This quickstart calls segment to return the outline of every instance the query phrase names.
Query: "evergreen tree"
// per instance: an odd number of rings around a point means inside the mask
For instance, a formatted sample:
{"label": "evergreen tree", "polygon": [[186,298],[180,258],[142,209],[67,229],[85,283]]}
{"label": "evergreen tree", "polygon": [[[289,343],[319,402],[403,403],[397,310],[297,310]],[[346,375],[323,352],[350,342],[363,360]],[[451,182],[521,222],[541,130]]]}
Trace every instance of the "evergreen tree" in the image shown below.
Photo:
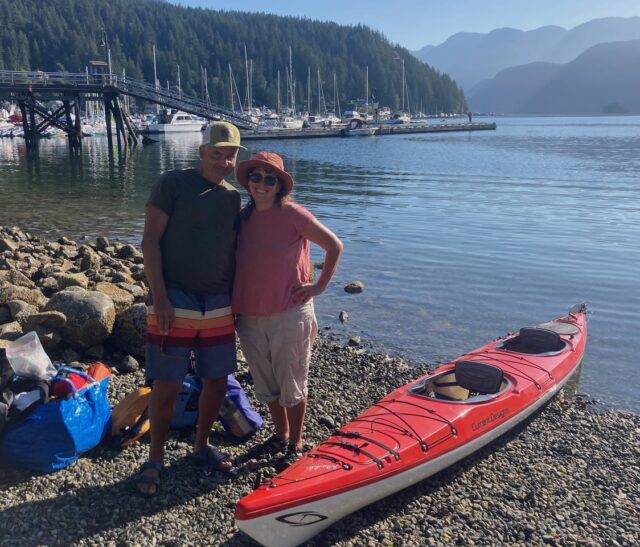
{"label": "evergreen tree", "polygon": [[106,60],[106,47],[100,47],[101,40],[107,38],[114,72],[153,83],[153,45],[156,46],[157,74],[162,88],[168,81],[174,90],[177,86],[177,73],[179,65],[183,93],[202,96],[203,85],[201,66],[207,69],[209,94],[212,101],[229,106],[231,102],[228,68],[230,63],[243,101],[246,97],[244,46],[252,66],[251,76],[253,104],[275,106],[277,98],[277,73],[281,74],[281,102],[286,100],[286,73],[289,67],[289,47],[291,52],[298,109],[307,101],[307,71],[311,68],[312,107],[317,105],[317,75],[319,69],[325,97],[333,97],[333,75],[336,74],[340,103],[364,102],[366,71],[368,66],[370,86],[376,88],[376,100],[382,105],[400,108],[402,95],[401,58],[405,71],[405,103],[408,97],[413,112],[421,105],[424,111],[466,111],[467,107],[462,89],[448,76],[440,73],[418,60],[407,50],[391,43],[379,32],[362,25],[346,26],[302,18],[182,7],[158,0],[0,0],[0,69],[84,72],[89,60]]}

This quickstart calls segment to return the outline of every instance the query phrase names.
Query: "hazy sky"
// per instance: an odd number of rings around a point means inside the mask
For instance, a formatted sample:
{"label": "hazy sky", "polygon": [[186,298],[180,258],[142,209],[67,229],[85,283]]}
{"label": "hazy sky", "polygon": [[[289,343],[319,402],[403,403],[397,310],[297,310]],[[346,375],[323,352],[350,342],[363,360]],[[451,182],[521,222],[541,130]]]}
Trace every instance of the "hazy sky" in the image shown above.
{"label": "hazy sky", "polygon": [[485,33],[497,28],[510,27],[522,30],[530,30],[547,25],[557,25],[568,29],[593,19],[614,16],[626,17],[640,16],[640,0],[313,0],[169,0],[173,3],[215,9],[236,10],[298,16],[350,25],[361,23],[383,32],[391,42],[399,44],[411,50],[416,50],[428,44],[438,45],[457,32],[476,32]]}

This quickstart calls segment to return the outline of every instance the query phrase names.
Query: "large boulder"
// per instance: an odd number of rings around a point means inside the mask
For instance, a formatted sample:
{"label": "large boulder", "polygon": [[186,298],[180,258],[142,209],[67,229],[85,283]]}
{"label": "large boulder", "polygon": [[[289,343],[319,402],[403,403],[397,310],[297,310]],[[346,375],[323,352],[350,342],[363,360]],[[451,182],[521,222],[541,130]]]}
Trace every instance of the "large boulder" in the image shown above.
{"label": "large boulder", "polygon": [[60,331],[64,341],[71,346],[84,349],[101,344],[108,338],[111,333],[115,319],[115,306],[109,297],[103,293],[95,291],[87,291],[74,287],[75,290],[64,290],[53,295],[43,311],[56,311],[66,315],[67,321]]}
{"label": "large boulder", "polygon": [[144,357],[145,353],[145,339],[147,324],[147,308],[145,304],[140,303],[132,306],[118,314],[114,328],[111,340],[115,347],[125,354],[129,354],[138,357]]}

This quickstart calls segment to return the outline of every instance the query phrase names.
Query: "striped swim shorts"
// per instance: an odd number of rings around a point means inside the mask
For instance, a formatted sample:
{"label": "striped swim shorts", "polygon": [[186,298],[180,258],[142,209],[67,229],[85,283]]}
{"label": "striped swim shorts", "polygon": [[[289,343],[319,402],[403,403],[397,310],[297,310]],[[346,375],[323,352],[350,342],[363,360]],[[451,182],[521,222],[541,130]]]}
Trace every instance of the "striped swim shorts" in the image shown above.
{"label": "striped swim shorts", "polygon": [[151,294],[148,303],[146,346],[146,362],[145,375],[148,380],[181,380],[189,372],[191,352],[195,354],[195,372],[199,377],[214,379],[224,377],[236,371],[236,352],[234,318],[230,306],[230,297],[226,294],[204,294],[168,288],[167,293],[175,312],[175,323],[167,335],[160,334],[154,312]]}

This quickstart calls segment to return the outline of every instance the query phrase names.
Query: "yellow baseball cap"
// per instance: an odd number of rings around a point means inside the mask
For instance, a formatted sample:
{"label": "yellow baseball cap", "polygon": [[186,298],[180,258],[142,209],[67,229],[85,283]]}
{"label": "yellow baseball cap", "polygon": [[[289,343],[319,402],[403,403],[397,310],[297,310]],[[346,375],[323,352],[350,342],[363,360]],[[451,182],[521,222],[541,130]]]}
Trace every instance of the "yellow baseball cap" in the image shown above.
{"label": "yellow baseball cap", "polygon": [[244,149],[247,149],[240,144],[241,139],[239,129],[234,125],[224,121],[215,121],[207,126],[205,130],[202,143],[204,146],[225,147],[232,147]]}

